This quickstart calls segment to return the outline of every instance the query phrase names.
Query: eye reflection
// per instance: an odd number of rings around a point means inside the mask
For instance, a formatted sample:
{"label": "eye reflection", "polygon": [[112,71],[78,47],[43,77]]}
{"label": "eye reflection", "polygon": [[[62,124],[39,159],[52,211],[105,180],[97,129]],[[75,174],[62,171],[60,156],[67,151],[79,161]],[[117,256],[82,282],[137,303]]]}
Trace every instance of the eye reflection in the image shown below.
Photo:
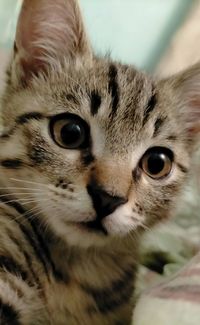
{"label": "eye reflection", "polygon": [[154,147],[147,150],[147,151],[142,158],[140,164],[141,168],[144,172],[146,174],[150,177],[157,180],[168,176],[170,173],[172,169],[173,163],[173,155],[172,151],[166,148],[162,147]]}
{"label": "eye reflection", "polygon": [[50,132],[53,139],[59,146],[68,149],[81,149],[87,147],[89,144],[89,128],[86,122],[83,120],[78,116],[71,114],[61,114],[56,116],[51,120],[50,125]]}

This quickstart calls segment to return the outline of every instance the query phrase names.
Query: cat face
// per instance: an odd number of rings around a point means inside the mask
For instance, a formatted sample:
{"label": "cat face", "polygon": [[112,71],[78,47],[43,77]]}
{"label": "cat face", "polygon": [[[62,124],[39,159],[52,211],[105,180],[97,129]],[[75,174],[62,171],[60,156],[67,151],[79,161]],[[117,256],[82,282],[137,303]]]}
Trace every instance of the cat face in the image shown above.
{"label": "cat face", "polygon": [[140,231],[169,216],[189,168],[194,136],[198,129],[198,97],[193,93],[196,87],[191,87],[198,75],[199,67],[164,81],[156,81],[130,67],[105,59],[95,58],[91,53],[76,2],[71,0],[49,1],[36,1],[30,5],[30,0],[25,0],[19,20],[15,44],[14,56],[8,71],[7,85],[2,101],[2,125],[0,159],[2,167],[0,173],[1,180],[7,187],[4,192],[12,194],[17,201],[31,212],[32,216],[52,230],[70,244],[87,247],[91,245],[104,245],[114,238],[124,238]]}

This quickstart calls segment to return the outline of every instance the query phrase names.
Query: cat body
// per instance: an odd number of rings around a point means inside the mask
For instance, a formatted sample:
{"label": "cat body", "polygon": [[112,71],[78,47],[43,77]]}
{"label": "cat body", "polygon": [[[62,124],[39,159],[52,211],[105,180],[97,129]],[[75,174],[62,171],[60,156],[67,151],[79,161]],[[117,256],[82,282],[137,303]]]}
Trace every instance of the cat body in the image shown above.
{"label": "cat body", "polygon": [[93,55],[84,30],[78,6],[76,0],[25,0],[19,18],[12,60],[7,71],[7,82],[1,100],[0,169],[0,210],[0,319],[2,324],[51,324],[60,325],[89,324],[116,325],[130,323],[134,302],[134,283],[138,261],[138,247],[141,234],[158,222],[170,217],[189,170],[196,137],[199,129],[199,99],[198,86],[200,71],[199,64],[178,75],[162,81],[157,81],[132,67],[112,61],[108,58],[98,58]]}
{"label": "cat body", "polygon": [[[27,284],[27,294],[25,291],[23,310],[18,310],[18,306],[13,306],[13,297],[8,301],[20,316],[23,324],[84,324],[117,324],[120,320],[123,324],[130,323],[134,304],[133,297],[134,280],[138,261],[137,253],[138,249],[138,240],[137,236],[128,235],[124,238],[113,237],[109,238],[103,234],[97,234],[90,230],[84,231],[77,229],[75,233],[69,228],[68,234],[64,228],[65,220],[61,220],[61,224],[57,223],[57,199],[62,210],[59,212],[62,217],[67,209],[66,199],[73,203],[76,198],[76,184],[74,184],[74,178],[80,175],[70,175],[68,162],[57,152],[53,153],[49,145],[45,149],[45,145],[39,141],[38,126],[45,121],[46,107],[50,107],[53,113],[53,100],[57,108],[57,103],[66,101],[66,81],[59,82],[60,78],[68,79],[70,83],[70,106],[72,97],[74,107],[82,98],[83,88],[79,88],[80,94],[77,93],[77,86],[85,83],[84,73],[94,75],[94,71],[84,69],[80,74],[80,79],[66,67],[67,74],[53,72],[49,77],[45,87],[37,80],[34,91],[34,103],[31,99],[31,111],[25,113],[15,109],[10,114],[9,119],[13,118],[13,125],[7,132],[11,135],[3,135],[2,143],[7,147],[2,152],[1,158],[5,167],[1,170],[2,192],[0,193],[2,222],[1,229],[6,228],[4,237],[0,240],[2,244],[2,254],[21,267],[14,267],[12,277],[18,275],[18,269],[22,268],[24,272],[30,276],[32,282],[31,290]],[[110,63],[105,61],[103,64],[96,62],[96,77],[86,87],[87,91],[91,94],[95,82],[100,83],[97,79],[100,73],[102,92],[106,93],[109,75]],[[29,139],[26,145],[27,165],[19,166],[13,166],[25,155],[21,152],[19,157],[21,143],[15,133],[18,127],[27,133]],[[56,233],[48,227],[45,220],[39,221],[38,218],[43,208],[53,217],[52,221],[57,228]],[[12,94],[12,100],[16,107],[22,107],[21,103],[30,102],[30,93],[25,90],[21,96]],[[78,168],[90,173],[86,163],[87,153]],[[41,181],[41,176],[44,172],[54,185]],[[38,169],[34,176],[30,174],[31,169],[30,165],[37,166]],[[24,279],[19,279],[14,280],[20,288]],[[3,159],[6,151],[7,157],[11,155],[18,159]],[[127,176],[123,170],[124,166],[118,166],[118,171],[121,167],[125,182]],[[35,301],[29,315],[27,314],[31,301]],[[17,290],[10,283],[11,295]],[[13,141],[11,154],[8,147],[9,142]],[[117,156],[117,147],[113,143],[112,148]],[[83,178],[78,181],[83,182],[89,176],[83,174]],[[62,166],[62,172],[54,164],[56,158],[56,164]],[[44,206],[35,206],[35,199]],[[114,170],[114,164],[109,158],[108,162]],[[119,130],[119,142],[124,141],[122,137]],[[51,207],[45,204],[52,200]],[[66,180],[66,173],[72,178]],[[6,234],[8,226],[10,235]],[[131,74],[136,72],[130,68]],[[88,101],[89,106],[91,100],[89,96]],[[124,67],[119,65],[123,72]],[[61,197],[56,199],[55,194]],[[108,98],[108,104],[112,98]],[[88,106],[85,110],[87,115]],[[17,152],[13,153],[15,147]],[[43,102],[43,95],[46,103]],[[19,125],[14,125],[18,121]],[[17,194],[12,194],[14,190]],[[6,251],[8,246],[10,251]]]}
{"label": "cat body", "polygon": [[14,210],[1,208],[2,217],[0,221],[2,233],[1,238],[1,255],[0,262],[2,267],[0,284],[1,292],[1,324],[87,324],[118,324],[119,320],[125,324],[129,324],[131,319],[133,304],[132,298],[134,269],[135,261],[132,254],[126,249],[116,248],[107,252],[102,250],[90,251],[72,249],[68,250],[62,242],[57,241],[56,246],[52,239],[47,238],[46,245],[41,245],[41,239],[36,238],[40,233],[25,223],[18,223],[19,217]]}

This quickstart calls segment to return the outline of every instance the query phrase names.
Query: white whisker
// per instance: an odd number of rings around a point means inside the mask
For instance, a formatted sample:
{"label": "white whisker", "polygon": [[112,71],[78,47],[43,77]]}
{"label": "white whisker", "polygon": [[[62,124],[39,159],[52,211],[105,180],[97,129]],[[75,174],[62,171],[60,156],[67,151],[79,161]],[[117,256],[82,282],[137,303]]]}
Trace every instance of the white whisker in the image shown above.
{"label": "white whisker", "polygon": [[[33,196],[34,198],[33,194],[37,194],[35,193],[28,193],[24,192],[20,192],[18,193],[9,193],[0,195],[0,198],[12,196],[19,195]],[[42,194],[40,193],[39,193],[40,195]]]}
{"label": "white whisker", "polygon": [[[21,221],[19,220],[23,219],[24,216],[30,211],[30,212],[36,210],[38,210],[38,207],[35,207],[31,209],[22,214],[20,214],[16,216],[11,216],[14,217],[10,220],[7,221],[11,222],[16,221]],[[6,215],[5,216],[6,218]]]}
{"label": "white whisker", "polygon": [[[31,220],[32,214],[35,210],[36,212],[40,211],[40,213],[43,212],[43,210],[41,207],[36,206],[28,210],[24,213],[22,214],[20,214],[16,217],[12,219],[17,221],[19,220],[24,218],[22,217],[26,217],[27,216],[29,220],[30,218]],[[45,212],[46,209],[44,209]],[[29,215],[30,213],[31,215]]]}
{"label": "white whisker", "polygon": [[[47,198],[44,199],[40,199],[39,201],[37,200],[38,201],[34,200],[31,200],[27,202],[21,204],[24,205],[31,203],[38,203],[50,200]],[[20,202],[21,202],[21,201],[20,200]]]}
{"label": "white whisker", "polygon": [[46,184],[44,184],[37,182],[29,181],[22,179],[11,178],[9,179],[16,182],[20,182],[34,185],[38,185],[42,186],[46,188],[50,185]]}
{"label": "white whisker", "polygon": [[39,189],[34,188],[24,187],[1,187],[0,190],[27,190],[33,192],[42,191],[42,189],[37,188]]}
{"label": "white whisker", "polygon": [[36,210],[36,211],[41,210],[41,208],[37,206],[34,207],[28,210],[23,214],[22,213],[21,217],[25,216],[30,213],[31,213]]}
{"label": "white whisker", "polygon": [[[13,202],[22,204],[23,205],[31,203],[38,203],[38,200],[33,199],[35,198],[31,199],[30,198],[28,199],[14,199],[2,202],[0,202],[0,205],[4,204],[13,203]],[[40,199],[39,203],[40,202],[44,202],[42,201],[50,200],[46,198],[47,199]],[[26,203],[23,203],[24,202]]]}

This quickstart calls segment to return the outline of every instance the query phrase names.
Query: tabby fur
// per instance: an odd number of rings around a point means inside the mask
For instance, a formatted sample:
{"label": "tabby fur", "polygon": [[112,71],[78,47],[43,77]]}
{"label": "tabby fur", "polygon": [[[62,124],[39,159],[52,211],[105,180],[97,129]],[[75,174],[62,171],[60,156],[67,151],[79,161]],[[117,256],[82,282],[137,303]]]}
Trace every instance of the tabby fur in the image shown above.
{"label": "tabby fur", "polygon": [[[75,0],[24,0],[18,23],[12,59],[7,70],[7,82],[1,98],[0,167],[1,200],[0,209],[0,324],[29,325],[49,324],[60,325],[109,325],[130,324],[134,303],[134,283],[138,261],[138,247],[141,234],[158,222],[169,218],[179,199],[179,194],[190,169],[192,155],[195,149],[195,139],[198,134],[200,117],[199,104],[200,64],[171,78],[159,81],[132,67],[113,61],[109,58],[99,58],[93,54],[84,29],[78,5]],[[70,150],[62,148],[55,143],[50,135],[49,124],[52,117],[64,113],[76,114],[90,126],[91,143],[88,149]],[[82,228],[81,225],[96,220],[97,216],[87,187],[92,178],[111,196],[126,198],[126,203],[122,204],[102,220],[105,233]],[[168,177],[155,181],[146,175],[138,165],[141,158],[148,149],[156,146],[169,148],[174,154],[173,169]]]}

